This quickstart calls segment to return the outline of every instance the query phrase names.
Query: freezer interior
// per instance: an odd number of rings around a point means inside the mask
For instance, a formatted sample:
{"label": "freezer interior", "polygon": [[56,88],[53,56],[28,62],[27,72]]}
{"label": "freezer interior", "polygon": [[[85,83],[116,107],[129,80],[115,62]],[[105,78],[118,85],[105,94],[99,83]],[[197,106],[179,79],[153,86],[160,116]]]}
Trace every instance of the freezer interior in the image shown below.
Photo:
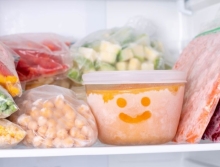
{"label": "freezer interior", "polygon": [[[154,28],[150,27],[149,32],[154,36],[163,41],[166,46],[169,53],[169,58],[172,63],[176,61],[183,48],[198,34],[210,27],[214,27],[220,24],[218,20],[220,17],[220,2],[216,0],[128,0],[40,0],[0,0],[0,36],[18,33],[45,32],[51,32],[60,34],[73,41],[76,41],[95,31],[110,28],[121,26],[125,25],[128,20],[135,16],[143,16],[152,24]],[[95,167],[135,167],[143,167],[148,165],[152,167],[164,166],[175,167],[173,166],[187,167],[208,166],[213,167],[218,166],[220,162],[218,157],[219,151],[200,151],[195,149],[190,152],[157,153],[135,154],[123,154],[107,155],[103,152],[104,155],[85,155],[75,156],[53,157],[54,156],[43,157],[2,158],[0,161],[0,167],[12,166],[23,167],[68,167],[73,166],[88,167],[86,166]]]}

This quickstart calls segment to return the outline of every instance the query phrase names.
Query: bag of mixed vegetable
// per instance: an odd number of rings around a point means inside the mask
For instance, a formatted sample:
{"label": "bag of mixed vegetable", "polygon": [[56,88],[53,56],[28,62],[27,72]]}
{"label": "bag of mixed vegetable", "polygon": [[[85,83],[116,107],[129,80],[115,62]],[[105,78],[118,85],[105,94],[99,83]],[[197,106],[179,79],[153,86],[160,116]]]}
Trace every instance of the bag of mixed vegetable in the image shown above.
{"label": "bag of mixed vegetable", "polygon": [[22,91],[19,79],[15,68],[16,63],[18,60],[16,53],[15,53],[2,43],[0,43],[0,86],[4,87],[10,94],[12,97],[19,96],[22,94]]}
{"label": "bag of mixed vegetable", "polygon": [[4,88],[0,86],[0,118],[4,118],[8,117],[12,114],[18,110],[18,108],[13,99],[10,95]]}
{"label": "bag of mixed vegetable", "polygon": [[70,51],[74,61],[73,64],[73,68],[69,70],[68,77],[77,83],[81,83],[82,79],[82,74],[89,72],[96,71],[126,70],[157,70],[164,69],[164,57],[166,53],[163,45],[160,41],[153,38],[154,34],[154,28],[152,24],[148,21],[141,17],[136,18],[132,19],[123,27],[119,28],[114,28],[106,30],[99,31],[92,34],[86,37],[82,40],[72,45]]}
{"label": "bag of mixed vegetable", "polygon": [[71,62],[68,45],[66,41],[63,38],[56,34],[44,33],[38,33],[34,34],[17,34],[0,37],[0,41],[6,45],[11,49],[19,56],[19,60],[16,68],[20,81],[24,82],[36,79],[43,76],[44,77],[53,76],[62,73],[66,72],[71,66]]}

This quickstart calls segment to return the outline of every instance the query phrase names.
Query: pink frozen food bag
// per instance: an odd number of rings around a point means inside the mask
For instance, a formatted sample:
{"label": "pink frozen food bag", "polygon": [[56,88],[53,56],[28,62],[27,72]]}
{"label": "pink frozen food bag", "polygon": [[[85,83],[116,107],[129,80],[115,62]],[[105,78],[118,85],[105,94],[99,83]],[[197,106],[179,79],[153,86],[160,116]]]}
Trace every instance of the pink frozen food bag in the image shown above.
{"label": "pink frozen food bag", "polygon": [[189,43],[180,56],[179,60],[175,63],[174,69],[184,71],[187,73],[187,82],[186,86],[182,112],[179,125],[175,139],[176,142],[180,143],[185,142],[194,143],[199,142],[213,114],[217,104],[220,97],[220,64],[219,66],[220,58],[220,39],[219,41],[220,36],[219,29],[214,29],[214,30],[203,33],[198,36]]}

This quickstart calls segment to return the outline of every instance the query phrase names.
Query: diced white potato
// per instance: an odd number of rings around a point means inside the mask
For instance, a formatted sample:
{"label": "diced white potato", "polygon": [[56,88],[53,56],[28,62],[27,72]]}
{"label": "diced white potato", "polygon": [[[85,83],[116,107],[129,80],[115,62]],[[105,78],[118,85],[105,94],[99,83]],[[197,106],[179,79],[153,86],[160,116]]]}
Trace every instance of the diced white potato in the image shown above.
{"label": "diced white potato", "polygon": [[160,53],[154,49],[150,47],[145,47],[145,55],[148,60],[152,62],[156,62],[155,61],[160,55]]}
{"label": "diced white potato", "polygon": [[128,63],[126,62],[120,62],[116,63],[116,69],[120,71],[127,70],[128,66]]}
{"label": "diced white potato", "polygon": [[145,62],[141,64],[141,70],[154,70],[154,64],[151,62]]}
{"label": "diced white potato", "polygon": [[101,41],[100,46],[100,50],[101,52],[105,51],[103,52],[108,52],[118,54],[118,53],[121,49],[121,46],[117,44],[114,44],[110,42],[106,41]]}
{"label": "diced white potato", "polygon": [[141,63],[137,58],[134,58],[130,59],[130,60],[128,64],[128,70],[140,70],[141,68]]}
{"label": "diced white potato", "polygon": [[82,56],[86,58],[92,62],[93,62],[97,59],[97,55],[96,51],[90,48],[82,47],[81,46],[78,50],[79,56]]}

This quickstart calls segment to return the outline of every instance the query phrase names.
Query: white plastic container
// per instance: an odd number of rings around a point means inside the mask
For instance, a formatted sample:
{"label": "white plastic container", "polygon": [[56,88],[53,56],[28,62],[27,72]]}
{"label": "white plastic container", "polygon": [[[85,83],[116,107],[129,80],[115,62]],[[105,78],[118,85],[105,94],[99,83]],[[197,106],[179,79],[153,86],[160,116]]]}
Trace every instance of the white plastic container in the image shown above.
{"label": "white plastic container", "polygon": [[88,73],[83,75],[83,80],[86,87],[87,99],[98,124],[99,140],[105,144],[122,145],[160,144],[171,141],[175,135],[177,128],[180,116],[182,105],[186,79],[186,75],[184,72],[168,70],[170,71],[116,71],[106,72]]}

